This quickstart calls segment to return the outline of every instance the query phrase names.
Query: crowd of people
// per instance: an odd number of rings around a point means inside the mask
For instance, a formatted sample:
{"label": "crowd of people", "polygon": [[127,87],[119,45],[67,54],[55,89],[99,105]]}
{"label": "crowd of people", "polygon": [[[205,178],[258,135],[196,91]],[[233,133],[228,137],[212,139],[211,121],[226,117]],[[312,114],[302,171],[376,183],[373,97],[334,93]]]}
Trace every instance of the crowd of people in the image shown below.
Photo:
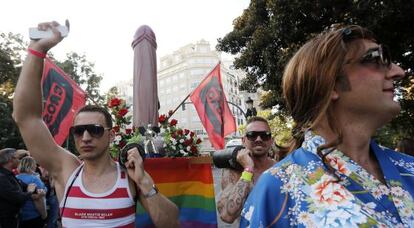
{"label": "crowd of people", "polygon": [[17,150],[13,148],[0,149],[0,227],[4,228],[11,227],[44,228],[42,227],[54,228],[59,227],[58,218],[58,209],[56,197],[54,193],[53,185],[50,184],[52,180],[48,177],[47,172],[39,167],[33,157],[31,157],[29,152],[25,150]]}
{"label": "crowd of people", "polygon": [[[289,110],[295,123],[289,153],[281,160],[269,156],[274,145],[269,124],[265,118],[253,117],[248,120],[242,141],[245,148],[237,153],[237,161],[244,170],[222,169],[222,193],[216,206],[223,221],[242,227],[288,227],[293,226],[316,227],[414,227],[414,157],[407,155],[413,152],[413,139],[405,139],[397,146],[397,152],[379,145],[372,138],[376,131],[399,113],[400,105],[394,99],[394,83],[405,76],[404,70],[392,61],[390,53],[386,46],[380,43],[371,31],[359,26],[334,27],[310,40],[299,49],[286,66],[283,78],[283,93]],[[135,199],[141,203],[157,227],[179,227],[177,206],[159,192],[150,175],[144,170],[143,161],[137,149],[129,149],[125,169],[109,157],[108,148],[114,136],[111,117],[107,110],[101,107],[87,105],[77,112],[70,132],[74,135],[78,157],[56,144],[41,117],[42,102],[40,85],[44,55],[63,39],[56,28],[58,24],[53,22],[39,24],[39,30],[52,29],[54,36],[30,42],[28,55],[21,71],[14,97],[14,118],[32,158],[27,151],[4,149],[0,151],[0,227],[42,227],[46,219],[55,225],[57,214],[45,209],[45,201],[56,206],[59,201],[62,226],[67,227],[135,227]],[[46,171],[36,175],[36,161]],[[56,201],[49,199],[53,188]],[[12,170],[17,168],[19,173],[16,177]]]}

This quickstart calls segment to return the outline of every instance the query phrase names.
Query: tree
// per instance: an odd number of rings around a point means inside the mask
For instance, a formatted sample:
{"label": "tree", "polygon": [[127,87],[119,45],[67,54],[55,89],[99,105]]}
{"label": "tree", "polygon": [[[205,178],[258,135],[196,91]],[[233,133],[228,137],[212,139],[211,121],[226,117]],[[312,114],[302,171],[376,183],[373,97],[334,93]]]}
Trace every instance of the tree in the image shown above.
{"label": "tree", "polygon": [[18,148],[23,148],[24,145],[17,127],[11,115],[13,110],[12,105],[12,100],[22,62],[21,54],[25,49],[24,47],[28,45],[23,42],[23,38],[19,35],[0,33],[0,127],[0,144],[1,148],[7,147]]}
{"label": "tree", "polygon": [[[11,115],[13,110],[12,105],[12,101],[15,88],[21,68],[28,44],[20,34],[4,33],[0,33],[0,127],[0,144],[1,148],[8,147],[23,148],[24,144],[20,135],[17,127]],[[103,77],[95,73],[94,65],[87,60],[85,55],[79,55],[76,53],[72,52],[66,55],[66,59],[62,62],[55,60],[56,64],[60,67],[80,85],[81,85],[93,100],[101,104],[104,102],[104,98],[99,93],[99,84]],[[53,58],[53,54],[49,52],[49,57]]]}
{"label": "tree", "polygon": [[66,55],[66,59],[62,62],[55,63],[65,72],[79,85],[85,90],[87,94],[89,99],[88,103],[95,102],[100,105],[103,105],[105,100],[104,96],[100,95],[99,90],[99,86],[103,76],[97,74],[94,69],[94,64],[87,60],[86,55],[80,55],[74,52],[71,52]]}
{"label": "tree", "polygon": [[[244,10],[243,14],[234,20],[234,27],[232,31],[218,41],[217,50],[239,55],[234,62],[235,67],[247,71],[247,77],[241,84],[241,89],[252,92],[260,86],[266,91],[270,91],[270,95],[260,105],[264,108],[270,108],[278,103],[282,111],[286,113],[286,107],[282,95],[281,82],[284,68],[288,61],[293,55],[305,42],[333,24],[357,24],[368,28],[381,38],[381,42],[387,44],[392,51],[394,60],[407,70],[408,76],[398,84],[403,88],[408,88],[414,67],[413,45],[414,41],[414,30],[410,28],[414,22],[412,14],[414,7],[414,2],[398,0],[391,1],[371,0],[318,0],[314,1],[286,0],[252,0],[248,8]],[[388,126],[404,135],[414,135],[414,108],[412,91],[401,89],[400,98],[403,112]]]}

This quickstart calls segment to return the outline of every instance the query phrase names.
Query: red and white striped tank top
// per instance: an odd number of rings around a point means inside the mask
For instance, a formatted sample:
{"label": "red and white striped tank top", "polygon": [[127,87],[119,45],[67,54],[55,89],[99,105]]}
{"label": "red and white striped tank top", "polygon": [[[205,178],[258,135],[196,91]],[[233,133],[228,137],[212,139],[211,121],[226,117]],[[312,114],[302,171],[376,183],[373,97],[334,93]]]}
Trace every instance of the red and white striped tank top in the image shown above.
{"label": "red and white striped tank top", "polygon": [[[135,227],[135,203],[129,188],[127,171],[121,170],[117,162],[117,173],[118,175],[116,183],[111,190],[104,193],[92,193],[87,191],[82,184],[82,179],[83,165],[77,168],[72,174],[65,187],[65,194],[63,198],[68,194],[65,207],[63,211],[62,220],[63,227],[120,227],[124,228]],[[68,192],[69,184],[73,182],[74,177],[76,179]],[[63,199],[59,205],[62,213]],[[75,177],[80,168],[81,169],[77,178]]]}

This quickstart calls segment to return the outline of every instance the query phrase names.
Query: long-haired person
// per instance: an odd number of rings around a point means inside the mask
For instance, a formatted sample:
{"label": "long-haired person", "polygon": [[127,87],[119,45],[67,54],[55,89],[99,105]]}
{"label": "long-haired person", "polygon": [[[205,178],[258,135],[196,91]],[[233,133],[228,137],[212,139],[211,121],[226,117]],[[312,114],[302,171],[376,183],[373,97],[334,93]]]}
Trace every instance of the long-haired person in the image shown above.
{"label": "long-haired person", "polygon": [[381,147],[371,139],[376,130],[388,122],[400,112],[400,105],[394,98],[394,82],[404,77],[405,73],[400,67],[392,62],[390,53],[386,46],[380,43],[371,32],[364,28],[354,25],[340,28],[334,28],[317,36],[301,47],[286,66],[283,78],[283,92],[289,109],[296,124],[293,131],[292,153],[263,174],[245,203],[242,214],[241,227],[288,227],[292,226],[307,227],[414,227],[414,162],[413,158],[386,148]]}
{"label": "long-haired person", "polygon": [[16,177],[20,180],[26,184],[35,184],[37,190],[38,196],[35,198],[29,199],[23,206],[20,212],[20,228],[42,228],[44,225],[44,218],[45,220],[47,215],[46,211],[45,196],[47,190],[45,184],[41,180],[38,173],[36,173],[36,161],[31,157],[24,157],[20,162],[18,169],[19,173]]}

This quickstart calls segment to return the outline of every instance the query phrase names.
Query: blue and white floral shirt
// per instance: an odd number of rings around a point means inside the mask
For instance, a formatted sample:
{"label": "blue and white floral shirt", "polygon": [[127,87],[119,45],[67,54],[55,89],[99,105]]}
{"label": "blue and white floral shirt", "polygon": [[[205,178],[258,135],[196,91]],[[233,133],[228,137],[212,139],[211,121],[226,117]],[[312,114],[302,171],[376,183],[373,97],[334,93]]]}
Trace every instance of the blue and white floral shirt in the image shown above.
{"label": "blue and white floral shirt", "polygon": [[326,157],[341,179],[338,183],[334,177],[328,173],[320,158],[317,154],[317,147],[326,143],[323,138],[308,131],[305,135],[305,140],[301,147],[262,174],[258,182],[249,196],[242,211],[240,227],[288,227],[292,226],[307,227],[414,227],[414,157],[399,153],[386,148],[381,148],[373,140],[369,146],[377,158],[387,184],[383,184],[377,179],[348,157],[338,150],[335,150]]}

